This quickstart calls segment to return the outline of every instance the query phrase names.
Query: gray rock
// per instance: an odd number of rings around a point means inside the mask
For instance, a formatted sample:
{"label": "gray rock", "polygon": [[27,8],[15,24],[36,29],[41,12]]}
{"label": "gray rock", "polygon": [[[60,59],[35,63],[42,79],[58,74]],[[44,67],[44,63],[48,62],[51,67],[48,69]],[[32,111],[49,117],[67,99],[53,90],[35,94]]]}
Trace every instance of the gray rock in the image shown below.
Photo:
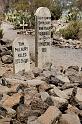
{"label": "gray rock", "polygon": [[7,111],[7,115],[10,117],[15,117],[16,115],[16,111],[14,109],[10,108],[6,108]]}
{"label": "gray rock", "polygon": [[77,93],[75,98],[76,98],[78,105],[78,107],[81,111],[82,109],[82,88],[77,88]]}
{"label": "gray rock", "polygon": [[25,72],[24,75],[26,78],[26,79],[31,80],[35,78],[33,72],[31,71],[27,72]]}
{"label": "gray rock", "polygon": [[59,123],[57,124],[81,124],[79,118],[76,114],[71,113],[69,114],[62,114],[62,118],[61,116]]}
{"label": "gray rock", "polygon": [[55,86],[54,87],[54,88],[49,91],[51,95],[61,97],[59,98],[63,98],[68,99],[68,97],[64,92],[60,90]]}
{"label": "gray rock", "polygon": [[63,90],[63,91],[66,95],[71,96],[72,94],[73,88],[71,88],[67,89]]}
{"label": "gray rock", "polygon": [[5,46],[1,46],[0,44],[0,57],[2,53],[5,53],[5,55],[8,50]]}
{"label": "gray rock", "polygon": [[35,96],[32,100],[30,104],[31,105],[31,109],[34,111],[35,110],[39,110],[40,112],[40,114],[42,114],[46,111],[49,106],[47,103],[43,102],[41,98],[38,96],[39,97]]}
{"label": "gray rock", "polygon": [[42,76],[46,77],[46,78],[51,76],[51,71],[47,70],[45,70],[44,72],[43,70]]}
{"label": "gray rock", "polygon": [[41,123],[37,121],[39,120],[29,120],[35,117],[33,116],[29,118],[28,119],[27,124],[41,124]]}
{"label": "gray rock", "polygon": [[50,84],[49,84],[45,82],[46,83],[42,83],[39,87],[39,92],[42,92],[49,91],[50,87],[51,88]]}
{"label": "gray rock", "polygon": [[10,50],[6,51],[1,52],[1,56],[10,55],[12,55],[12,51]]}
{"label": "gray rock", "polygon": [[80,102],[82,102],[82,88],[77,88],[77,90],[76,99]]}
{"label": "gray rock", "polygon": [[0,107],[0,116],[6,117],[7,113],[7,110],[1,106]]}
{"label": "gray rock", "polygon": [[79,67],[77,66],[69,66],[68,69],[73,69],[77,71],[78,73],[79,71]]}
{"label": "gray rock", "polygon": [[78,74],[78,70],[77,72],[76,70],[72,68],[69,68],[64,71],[65,75],[69,76],[72,75],[77,75]]}
{"label": "gray rock", "polygon": [[35,116],[29,116],[28,119],[27,124],[31,124],[38,118]]}
{"label": "gray rock", "polygon": [[54,103],[54,104],[56,107],[61,109],[64,110],[68,107],[68,101],[66,99],[58,97],[51,96],[52,100]]}
{"label": "gray rock", "polygon": [[32,71],[34,75],[34,77],[36,77],[40,76],[40,75],[43,71],[42,70],[38,68],[34,68]]}
{"label": "gray rock", "polygon": [[55,77],[64,83],[70,83],[70,81],[67,76],[62,75],[58,75]]}
{"label": "gray rock", "polygon": [[9,55],[4,55],[4,57],[3,55],[1,59],[4,64],[9,64],[13,62],[13,57]]}
{"label": "gray rock", "polygon": [[42,124],[55,124],[58,119],[60,118],[61,114],[61,113],[58,108],[54,106],[50,106],[46,111],[45,113],[40,116],[37,120]]}
{"label": "gray rock", "polygon": [[42,84],[47,83],[44,81],[39,80],[41,79],[35,79],[31,80],[27,80],[28,84],[28,86],[40,86]]}
{"label": "gray rock", "polygon": [[54,106],[54,103],[51,97],[47,97],[46,101],[45,99],[45,103],[46,103],[50,106]]}
{"label": "gray rock", "polygon": [[0,124],[10,124],[11,118],[7,118],[7,117],[3,119],[0,119]]}
{"label": "gray rock", "polygon": [[[15,119],[11,119],[10,122],[10,124],[23,124],[21,122]],[[9,124],[9,123],[8,122],[8,124]]]}
{"label": "gray rock", "polygon": [[74,83],[78,83],[78,86],[81,82],[82,84],[82,76],[81,78],[78,74],[75,74],[67,76],[69,77],[70,82]]}
{"label": "gray rock", "polygon": [[80,115],[81,113],[81,111],[76,107],[69,104],[68,107],[68,109],[64,112],[67,114],[73,113],[74,114]]}
{"label": "gray rock", "polygon": [[50,84],[55,84],[53,85],[57,86],[61,84],[61,87],[65,82],[62,81],[56,77],[51,75],[51,76],[47,78],[47,82]]}
{"label": "gray rock", "polygon": [[79,85],[78,83],[66,83],[61,87],[61,91],[62,90],[73,88],[76,86],[80,86]]}
{"label": "gray rock", "polygon": [[3,106],[6,108],[7,107],[8,108],[12,108],[14,106],[18,105],[21,97],[23,95],[20,93],[16,93],[11,96],[6,96],[8,97],[4,98],[4,101],[2,98],[3,102]]}
{"label": "gray rock", "polygon": [[40,92],[41,97],[42,101],[45,101],[49,96],[50,95],[46,92]]}
{"label": "gray rock", "polygon": [[7,82],[5,78],[2,78],[2,84],[0,85],[7,86],[8,84],[8,80]]}
{"label": "gray rock", "polygon": [[6,86],[4,86],[0,85],[0,94],[6,94],[11,90]]}

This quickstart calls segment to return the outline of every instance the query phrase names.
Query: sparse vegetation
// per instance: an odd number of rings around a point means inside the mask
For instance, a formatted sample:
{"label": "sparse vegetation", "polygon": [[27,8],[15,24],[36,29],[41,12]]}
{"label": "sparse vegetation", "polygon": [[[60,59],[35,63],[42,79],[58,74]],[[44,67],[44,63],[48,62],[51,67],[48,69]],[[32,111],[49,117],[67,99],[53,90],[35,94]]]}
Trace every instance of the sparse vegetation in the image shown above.
{"label": "sparse vegetation", "polygon": [[76,0],[76,4],[75,2],[77,8],[82,11],[82,0]]}
{"label": "sparse vegetation", "polygon": [[64,29],[60,29],[60,32],[65,39],[78,39],[79,38],[78,35],[80,30],[80,26],[78,21],[74,21],[70,23],[69,26]]}
{"label": "sparse vegetation", "polygon": [[52,15],[52,19],[57,19],[55,20],[59,19],[62,13],[62,8],[60,3],[59,0],[54,0],[56,1],[50,0],[44,0],[46,1],[42,0],[33,0],[30,2],[29,2],[26,0],[22,1],[24,0],[19,0],[21,1],[15,2],[12,6],[12,8],[18,11],[21,11],[21,9],[24,13],[26,11],[30,14],[32,15],[30,16],[33,16],[38,7],[44,6],[42,7],[48,7],[50,10]]}
{"label": "sparse vegetation", "polygon": [[52,20],[55,20],[53,19],[57,20],[61,17],[62,13],[62,8],[59,1],[56,0],[55,2],[56,3],[52,5],[50,9],[51,10]]}
{"label": "sparse vegetation", "polygon": [[51,0],[44,0],[46,1],[42,0],[33,0],[30,6],[31,12],[34,13],[38,7],[44,6],[42,7],[48,7],[50,9],[52,17],[52,19],[54,19],[58,20],[60,17],[62,13],[62,8],[60,3],[59,0],[53,0],[55,1]]}
{"label": "sparse vegetation", "polygon": [[0,13],[0,21],[4,20],[5,17],[3,13]]}
{"label": "sparse vegetation", "polygon": [[23,10],[21,11],[25,11],[29,9],[29,2],[26,0],[22,0],[15,2],[12,4],[11,5],[11,10],[12,8],[18,11]]}
{"label": "sparse vegetation", "polygon": [[73,21],[80,20],[80,16],[79,9],[75,7],[74,7],[70,9],[67,16],[67,21]]}

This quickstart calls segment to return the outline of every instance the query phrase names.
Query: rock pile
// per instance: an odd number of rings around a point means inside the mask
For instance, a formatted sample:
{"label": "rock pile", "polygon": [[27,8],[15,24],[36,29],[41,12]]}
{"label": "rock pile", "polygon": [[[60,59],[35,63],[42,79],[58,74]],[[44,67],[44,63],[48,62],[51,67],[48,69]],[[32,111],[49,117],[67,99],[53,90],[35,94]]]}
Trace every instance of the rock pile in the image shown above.
{"label": "rock pile", "polygon": [[61,71],[61,69],[52,68],[51,66],[51,70],[46,69],[42,69],[36,68],[33,70],[29,72],[20,72],[17,74],[7,74],[7,71],[4,75],[0,76],[0,124],[81,124],[82,122],[82,73],[77,66],[71,66],[64,70],[63,67]]}
{"label": "rock pile", "polygon": [[2,40],[0,40],[0,55],[1,61],[5,64],[9,64],[13,62],[12,49],[12,45],[9,41],[7,42],[6,40],[6,42]]}
{"label": "rock pile", "polygon": [[61,38],[63,37],[57,38],[56,37],[54,38],[53,39],[52,45],[60,48],[67,48],[80,49],[82,48],[82,42],[78,40],[74,40],[70,39],[68,40]]}

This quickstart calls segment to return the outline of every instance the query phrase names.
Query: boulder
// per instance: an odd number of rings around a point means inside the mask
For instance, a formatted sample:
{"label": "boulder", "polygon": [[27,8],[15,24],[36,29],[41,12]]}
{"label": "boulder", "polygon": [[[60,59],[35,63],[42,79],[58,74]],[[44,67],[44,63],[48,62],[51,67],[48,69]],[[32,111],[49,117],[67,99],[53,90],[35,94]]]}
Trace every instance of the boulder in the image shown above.
{"label": "boulder", "polygon": [[82,109],[82,88],[77,88],[76,101],[77,99],[78,106],[81,111]]}
{"label": "boulder", "polygon": [[71,96],[69,98],[69,103],[72,105],[77,106],[78,105],[76,97],[77,92],[77,88],[76,85],[73,89]]}
{"label": "boulder", "polygon": [[38,93],[36,87],[32,87],[30,88],[26,88],[24,91],[25,95],[24,96],[25,101],[24,102],[26,106],[29,106],[32,101],[34,96]]}
{"label": "boulder", "polygon": [[10,123],[8,124],[23,124],[21,122],[15,119],[11,119]]}
{"label": "boulder", "polygon": [[75,83],[79,83],[82,82],[82,76],[80,75],[79,68],[78,66],[72,66],[68,67],[64,72],[66,76],[67,75],[70,81],[71,82]]}
{"label": "boulder", "polygon": [[76,114],[71,113],[69,114],[62,114],[61,118],[60,119],[58,124],[81,124],[79,118]]}
{"label": "boulder", "polygon": [[16,111],[14,109],[10,108],[8,108],[6,107],[7,112],[7,116],[10,117],[15,117],[16,115]]}
{"label": "boulder", "polygon": [[[2,77],[5,72],[6,71],[4,67],[1,67],[1,69],[0,69],[0,77]],[[0,65],[2,63],[0,59]],[[1,81],[0,82],[1,82]],[[0,83],[1,84],[1,83]]]}
{"label": "boulder", "polygon": [[52,75],[51,71],[47,70],[45,70],[44,72],[43,70],[42,76],[46,77],[47,78],[51,76]]}
{"label": "boulder", "polygon": [[45,81],[42,81],[38,79],[34,79],[32,80],[27,80],[28,84],[28,86],[39,86],[45,83]]}
{"label": "boulder", "polygon": [[55,86],[54,87],[54,88],[49,91],[51,95],[58,96],[58,97],[68,99],[68,97],[64,92],[60,90]]}
{"label": "boulder", "polygon": [[2,53],[5,53],[6,56],[6,53],[8,50],[5,46],[1,46],[0,44],[0,57]]}
{"label": "boulder", "polygon": [[78,75],[80,74],[72,74],[74,75],[70,75],[68,76],[70,81],[74,83],[78,83],[78,86],[81,82],[82,84],[82,77],[80,76]]}
{"label": "boulder", "polygon": [[47,97],[46,101],[45,99],[45,103],[46,103],[50,106],[54,106],[54,103],[51,97]]}
{"label": "boulder", "polygon": [[63,86],[64,82],[63,82],[59,79],[56,77],[51,75],[51,76],[47,78],[47,82],[50,84],[54,84],[56,86],[60,85],[61,83]]}
{"label": "boulder", "polygon": [[34,121],[32,120],[29,121],[28,119],[27,124],[43,124],[41,123],[37,120]]}
{"label": "boulder", "polygon": [[2,45],[6,45],[6,42],[0,39],[0,44]]}
{"label": "boulder", "polygon": [[1,85],[6,86],[7,86],[8,83],[5,78],[2,78],[2,80]]}
{"label": "boulder", "polygon": [[21,104],[17,107],[16,112],[17,116],[16,116],[18,121],[21,123],[24,122],[26,124],[26,123],[28,119],[29,113],[28,108],[23,104]]}
{"label": "boulder", "polygon": [[1,59],[4,64],[9,64],[13,62],[13,57],[9,55],[4,55],[4,57],[3,55]]}
{"label": "boulder", "polygon": [[4,107],[0,106],[0,117],[6,117],[7,111]]}
{"label": "boulder", "polygon": [[70,83],[70,81],[67,76],[62,75],[58,75],[55,77],[64,83]]}
{"label": "boulder", "polygon": [[76,99],[80,102],[82,102],[82,88],[77,88],[77,90]]}
{"label": "boulder", "polygon": [[10,50],[6,51],[1,52],[1,56],[10,55],[12,55],[12,51]]}
{"label": "boulder", "polygon": [[35,120],[37,119],[36,116],[29,116],[28,119],[27,124],[40,124]]}
{"label": "boulder", "polygon": [[40,75],[43,71],[42,70],[38,68],[34,68],[32,71],[34,75],[34,77],[36,77],[40,76]]}
{"label": "boulder", "polygon": [[42,114],[46,111],[49,106],[47,103],[43,102],[41,98],[39,97],[41,96],[35,96],[32,100],[30,104],[31,110],[36,111],[38,110],[40,114]]}
{"label": "boulder", "polygon": [[5,119],[0,119],[0,124],[10,124],[11,118],[3,118]]}
{"label": "boulder", "polygon": [[[8,83],[12,85],[11,86],[17,85],[17,86],[21,84],[25,85],[26,87],[28,82],[27,81],[23,81],[25,80],[21,77],[23,76],[19,76],[17,75],[18,78],[14,77],[13,79],[13,77],[9,78],[5,78]],[[20,78],[20,79],[19,80],[19,78]]]}
{"label": "boulder", "polygon": [[19,84],[15,83],[17,84],[11,84],[11,87],[9,92],[12,93],[17,93],[19,91],[18,86],[19,88]]}
{"label": "boulder", "polygon": [[77,71],[78,73],[79,71],[79,67],[77,66],[69,66],[68,69],[73,69]]}
{"label": "boulder", "polygon": [[63,90],[63,91],[66,95],[70,97],[72,94],[73,88],[71,88],[67,89]]}
{"label": "boulder", "polygon": [[65,83],[61,88],[61,90],[70,89],[71,89],[76,86],[80,86],[79,85],[78,83]]}
{"label": "boulder", "polygon": [[3,102],[3,106],[6,107],[11,108],[19,103],[20,99],[22,95],[23,94],[17,93],[15,94],[14,94],[11,96],[7,96],[7,97]]}
{"label": "boulder", "polygon": [[25,72],[24,75],[26,78],[26,79],[31,80],[35,78],[33,72],[31,71],[27,72]]}
{"label": "boulder", "polygon": [[48,62],[46,62],[43,66],[43,70],[47,70],[51,71],[51,69],[52,63]]}
{"label": "boulder", "polygon": [[0,94],[6,94],[11,90],[6,86],[4,86],[0,85]]}
{"label": "boulder", "polygon": [[40,92],[41,97],[42,101],[45,101],[49,96],[50,95],[46,92]]}
{"label": "boulder", "polygon": [[54,106],[50,106],[46,111],[44,114],[43,114],[37,119],[39,123],[40,122],[42,124],[55,124],[57,120],[61,115],[61,113],[58,108]]}
{"label": "boulder", "polygon": [[70,81],[67,76],[63,75],[64,74],[60,75],[60,74],[55,76],[51,75],[48,79],[48,81],[50,84],[54,84],[55,86],[59,86],[57,85],[61,86],[66,83],[68,83],[69,85]]}
{"label": "boulder", "polygon": [[37,96],[31,99],[33,100],[31,101],[29,106],[28,106],[24,104],[19,104],[19,106],[17,108],[17,120],[18,120],[22,123],[23,121],[25,124],[28,119],[28,117],[32,116],[36,116],[37,117],[44,113],[47,109],[48,107],[48,105],[41,100],[42,99]]}
{"label": "boulder", "polygon": [[38,88],[39,92],[43,92],[47,91],[51,88],[49,84],[45,82],[45,83],[40,84]]}
{"label": "boulder", "polygon": [[80,110],[76,107],[69,104],[68,103],[68,108],[65,112],[68,114],[72,113],[75,114],[79,115],[80,114]]}
{"label": "boulder", "polygon": [[51,96],[52,100],[54,103],[54,104],[56,107],[62,109],[60,110],[64,110],[67,109],[68,105],[68,101],[66,99],[58,97]]}
{"label": "boulder", "polygon": [[63,66],[57,66],[57,67],[53,65],[51,67],[51,72],[55,75],[53,76],[60,75],[63,71],[64,70]]}
{"label": "boulder", "polygon": [[64,71],[64,72],[66,76],[75,75],[79,74],[77,73],[79,72],[72,68],[67,67],[69,68]]}

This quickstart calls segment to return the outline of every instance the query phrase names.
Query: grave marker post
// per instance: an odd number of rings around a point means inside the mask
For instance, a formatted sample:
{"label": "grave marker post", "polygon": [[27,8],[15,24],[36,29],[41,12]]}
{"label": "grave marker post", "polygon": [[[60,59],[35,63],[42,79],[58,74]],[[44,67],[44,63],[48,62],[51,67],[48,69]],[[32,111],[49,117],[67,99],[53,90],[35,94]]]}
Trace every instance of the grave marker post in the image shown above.
{"label": "grave marker post", "polygon": [[14,62],[13,60],[14,68],[14,73],[18,73],[19,71],[23,71],[24,70],[26,72],[30,70],[30,60],[29,47],[27,40],[23,37],[19,37],[15,39],[13,43],[13,52]]}
{"label": "grave marker post", "polygon": [[40,7],[36,10],[35,17],[35,59],[36,61],[35,66],[38,67],[42,68],[46,63],[51,63],[50,48],[51,50],[51,14],[48,8],[44,7]]}

